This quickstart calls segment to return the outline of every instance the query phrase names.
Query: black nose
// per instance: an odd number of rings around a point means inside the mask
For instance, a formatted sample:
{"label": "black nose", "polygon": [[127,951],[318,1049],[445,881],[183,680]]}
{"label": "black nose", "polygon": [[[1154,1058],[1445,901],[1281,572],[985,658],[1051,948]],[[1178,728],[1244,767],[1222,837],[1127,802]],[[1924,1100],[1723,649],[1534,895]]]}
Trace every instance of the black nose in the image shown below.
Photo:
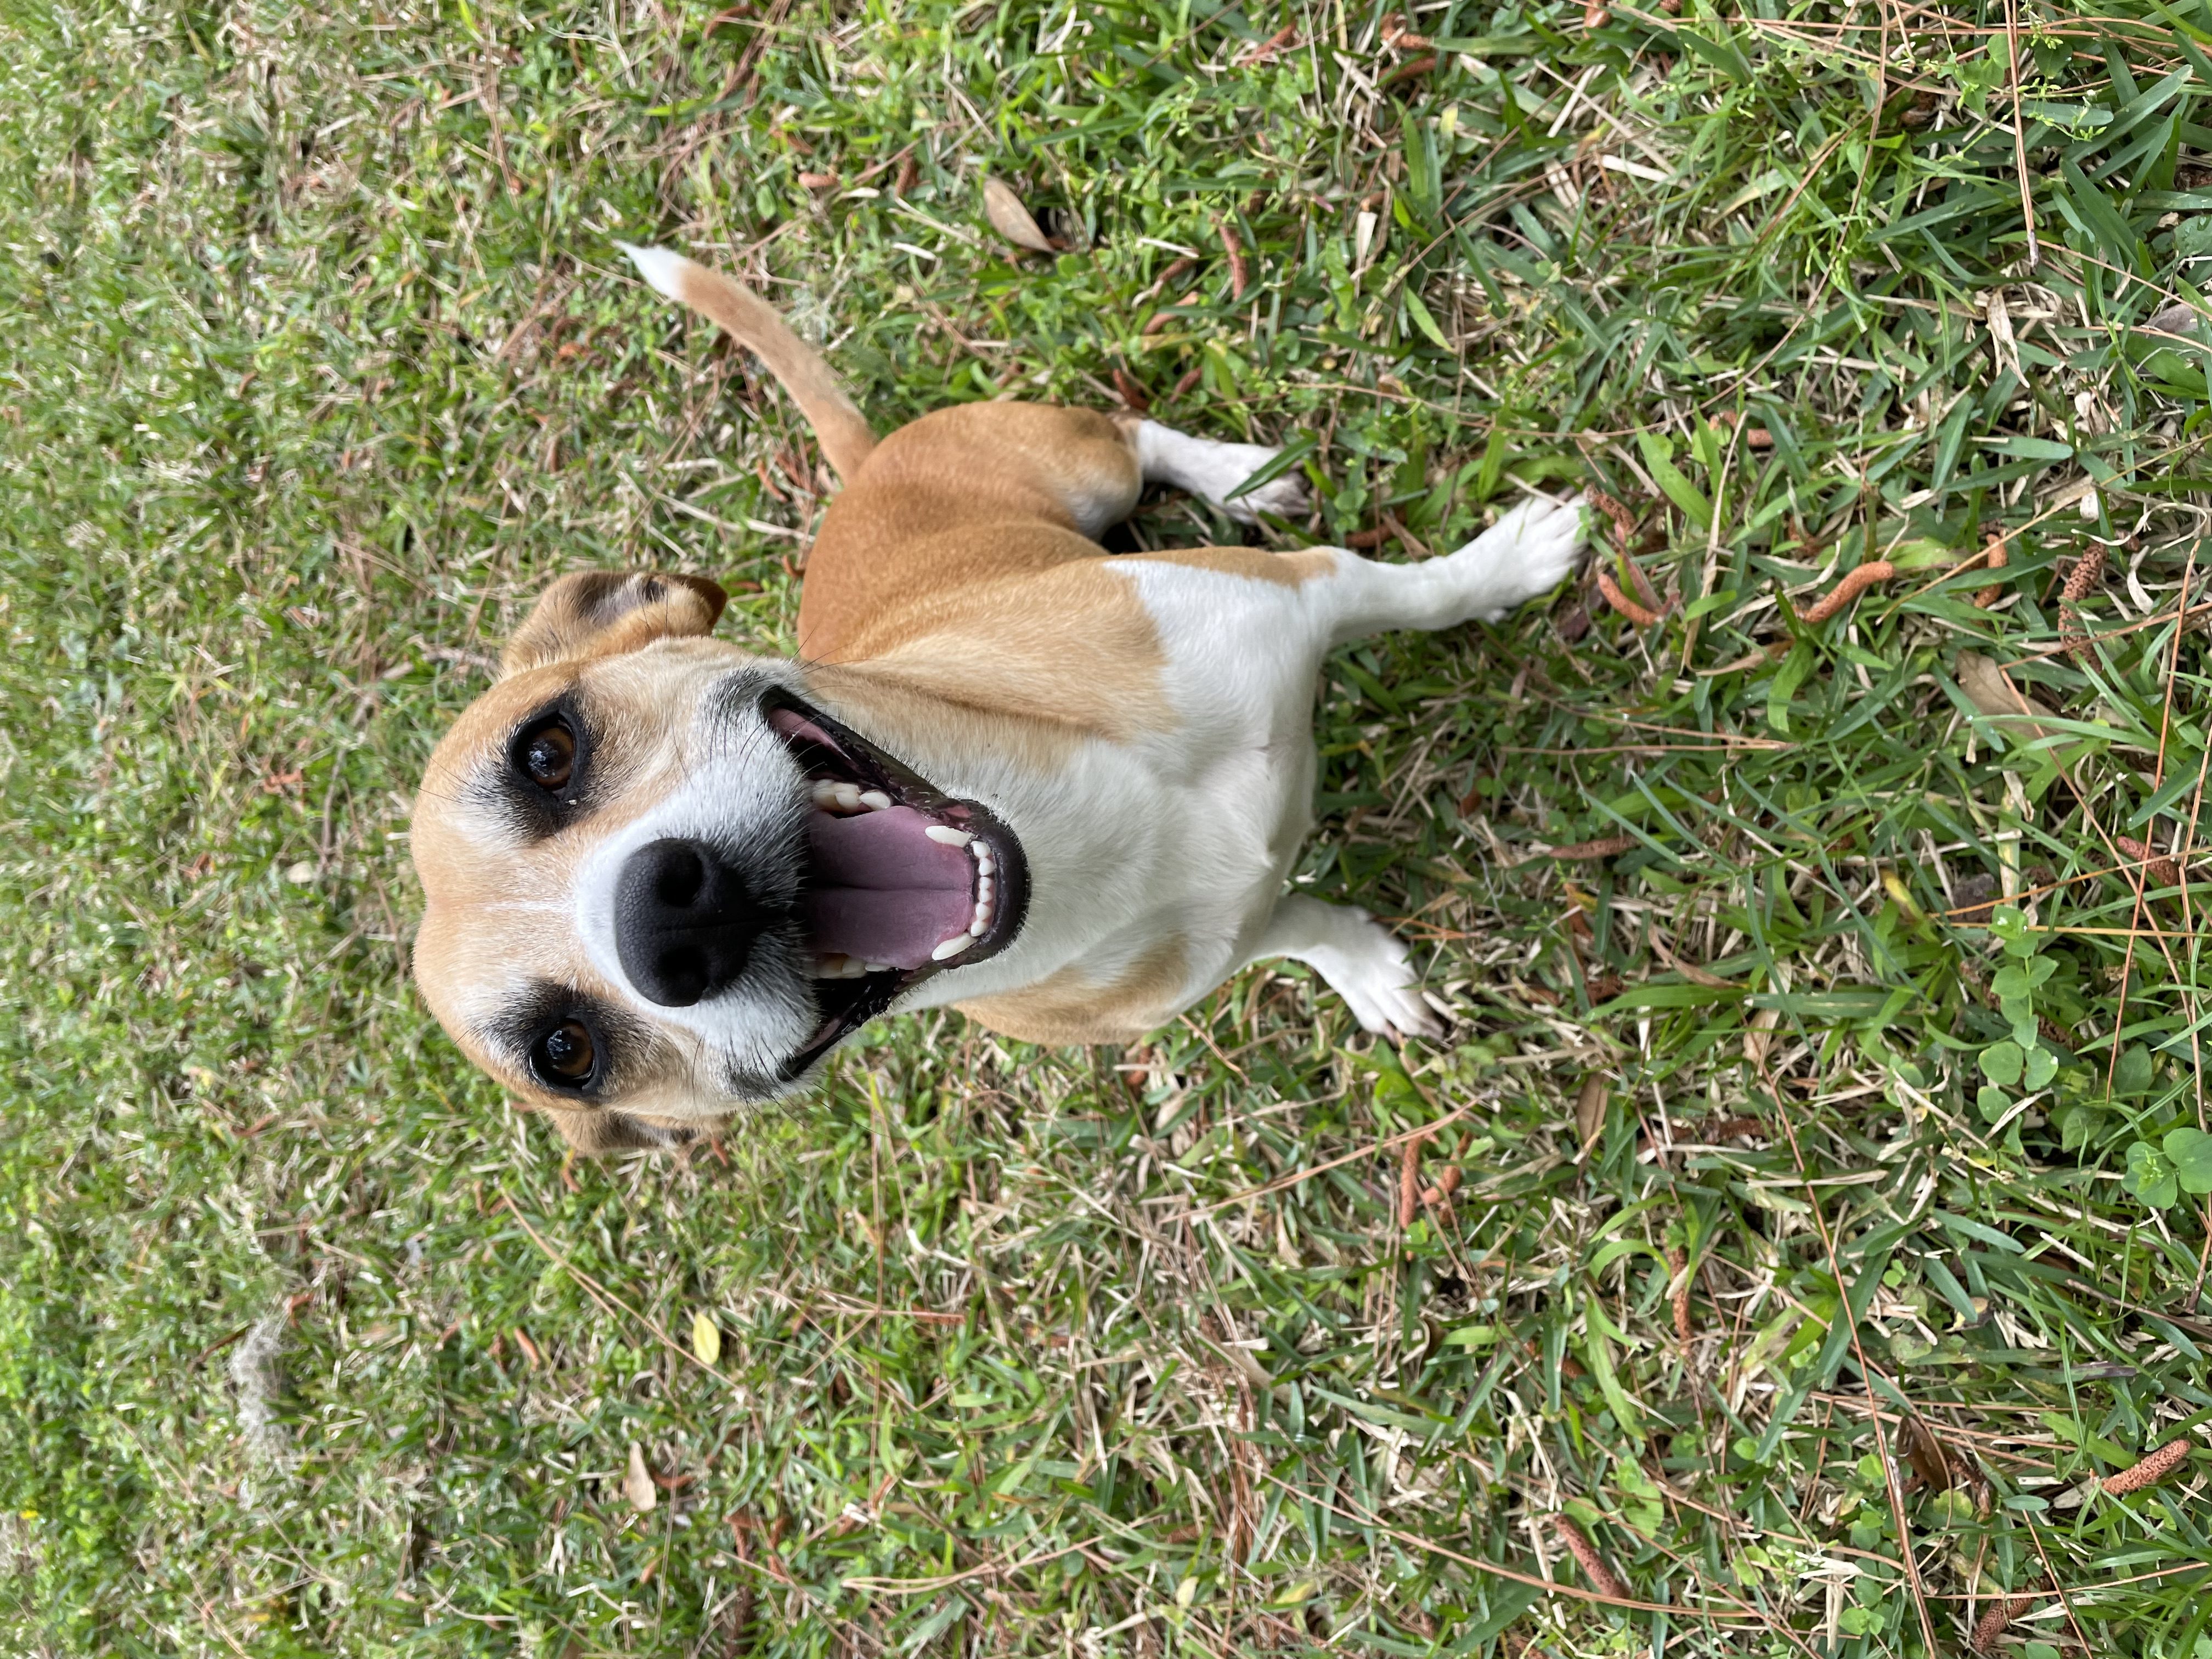
{"label": "black nose", "polygon": [[756,906],[741,878],[711,845],[696,840],[669,838],[650,843],[632,854],[622,871],[616,894],[616,944],[622,969],[641,995],[661,1006],[686,1006],[718,994],[738,978],[759,927]]}

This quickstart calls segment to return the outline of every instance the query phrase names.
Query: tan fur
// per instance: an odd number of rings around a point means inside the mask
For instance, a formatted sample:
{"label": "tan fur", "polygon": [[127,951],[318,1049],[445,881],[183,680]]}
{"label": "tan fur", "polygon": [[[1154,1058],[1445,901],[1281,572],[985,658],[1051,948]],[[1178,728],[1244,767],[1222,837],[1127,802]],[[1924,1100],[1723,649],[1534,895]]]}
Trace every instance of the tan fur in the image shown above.
{"label": "tan fur", "polygon": [[[799,404],[847,489],[830,507],[808,560],[797,632],[810,677],[847,713],[911,744],[917,757],[983,746],[1047,775],[1094,739],[1121,744],[1173,726],[1159,631],[1119,563],[1145,558],[1296,586],[1334,570],[1335,555],[1214,548],[1109,557],[1092,538],[1133,508],[1141,487],[1132,422],[1085,410],[993,402],[939,410],[878,441],[827,368],[763,301],[726,277],[681,261],[670,290],[754,350]],[[680,1038],[660,1036],[638,1072],[625,1073],[621,1109],[590,1109],[545,1091],[487,1050],[477,1025],[501,979],[520,973],[610,995],[561,931],[517,913],[556,907],[579,852],[561,836],[521,851],[489,848],[456,803],[526,716],[565,693],[588,698],[613,735],[607,750],[650,750],[654,729],[678,727],[684,657],[730,650],[702,637],[723,609],[723,591],[702,577],[588,573],[554,582],[504,652],[501,680],[462,716],[434,755],[416,805],[413,851],[429,904],[416,944],[416,977],[434,1010],[462,1048],[586,1153],[684,1145],[703,1125],[683,1109],[690,1054]],[[1189,971],[1184,939],[1170,936],[1102,981],[1074,965],[1024,991],[959,1005],[982,1024],[1022,1040],[1055,1044],[1127,1042],[1162,1024],[1182,1003]],[[623,810],[593,820],[591,836],[603,836],[653,798],[665,773],[648,766],[617,782]]]}
{"label": "tan fur", "polygon": [[1182,938],[1171,936],[1154,943],[1127,969],[1109,981],[1099,983],[1079,964],[1070,964],[1024,993],[957,1003],[960,1011],[988,1028],[1022,1041],[1054,1045],[1131,1042],[1164,1023],[1182,1003],[1187,975],[1187,951]]}
{"label": "tan fur", "polygon": [[503,677],[561,662],[624,653],[660,637],[700,635],[710,631],[727,603],[724,589],[707,578],[684,574],[585,572],[562,578],[547,588],[502,653],[501,665]]}
{"label": "tan fur", "polygon": [[975,404],[934,410],[888,436],[828,510],[809,557],[797,629],[802,655],[826,662],[864,660],[948,629],[973,628],[965,601],[975,592],[1107,556],[1091,538],[1133,507],[1142,483],[1130,443],[1112,419],[1092,411],[1009,404]]}
{"label": "tan fur", "polygon": [[802,410],[831,466],[848,483],[868,459],[877,442],[871,427],[818,355],[797,337],[775,308],[724,274],[686,261],[678,285],[676,296],[713,320],[758,356]]}

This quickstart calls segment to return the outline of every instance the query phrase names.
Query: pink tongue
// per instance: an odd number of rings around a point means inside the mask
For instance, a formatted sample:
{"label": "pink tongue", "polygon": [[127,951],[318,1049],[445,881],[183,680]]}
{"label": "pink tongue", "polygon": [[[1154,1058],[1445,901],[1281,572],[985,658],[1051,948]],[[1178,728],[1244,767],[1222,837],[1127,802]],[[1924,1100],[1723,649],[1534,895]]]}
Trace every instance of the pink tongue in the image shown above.
{"label": "pink tongue", "polygon": [[929,962],[938,944],[965,931],[973,912],[974,863],[967,850],[930,839],[926,832],[934,820],[915,808],[902,806],[842,818],[817,811],[808,815],[815,883],[806,899],[811,938],[818,954],[843,954],[867,963],[910,969]]}

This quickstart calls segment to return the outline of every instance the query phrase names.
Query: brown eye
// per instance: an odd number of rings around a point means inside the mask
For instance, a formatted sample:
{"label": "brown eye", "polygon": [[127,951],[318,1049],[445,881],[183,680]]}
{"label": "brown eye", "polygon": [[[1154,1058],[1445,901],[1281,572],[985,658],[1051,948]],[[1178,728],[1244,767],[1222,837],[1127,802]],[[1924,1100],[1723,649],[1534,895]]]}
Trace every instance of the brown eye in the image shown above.
{"label": "brown eye", "polygon": [[590,1031],[580,1021],[569,1020],[554,1028],[539,1041],[535,1056],[539,1071],[550,1082],[580,1086],[589,1081],[597,1066],[596,1047]]}
{"label": "brown eye", "polygon": [[531,736],[522,750],[521,759],[523,769],[534,783],[550,791],[566,787],[574,772],[577,747],[575,733],[565,720],[557,719]]}

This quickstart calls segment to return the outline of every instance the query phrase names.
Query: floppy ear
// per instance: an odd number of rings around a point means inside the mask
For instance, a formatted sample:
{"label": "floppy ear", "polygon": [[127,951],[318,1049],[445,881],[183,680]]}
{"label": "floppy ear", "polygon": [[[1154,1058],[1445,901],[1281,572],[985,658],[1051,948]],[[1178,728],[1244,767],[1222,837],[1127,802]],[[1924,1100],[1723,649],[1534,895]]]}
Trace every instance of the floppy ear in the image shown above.
{"label": "floppy ear", "polygon": [[562,577],[549,586],[501,654],[501,677],[568,659],[615,655],[635,650],[658,638],[702,635],[711,630],[727,601],[724,590],[712,580],[694,575],[644,573],[586,572]]}
{"label": "floppy ear", "polygon": [[692,1126],[656,1122],[617,1111],[566,1110],[543,1107],[544,1114],[564,1139],[580,1153],[594,1158],[627,1151],[676,1151],[689,1146],[700,1138],[701,1129]]}

